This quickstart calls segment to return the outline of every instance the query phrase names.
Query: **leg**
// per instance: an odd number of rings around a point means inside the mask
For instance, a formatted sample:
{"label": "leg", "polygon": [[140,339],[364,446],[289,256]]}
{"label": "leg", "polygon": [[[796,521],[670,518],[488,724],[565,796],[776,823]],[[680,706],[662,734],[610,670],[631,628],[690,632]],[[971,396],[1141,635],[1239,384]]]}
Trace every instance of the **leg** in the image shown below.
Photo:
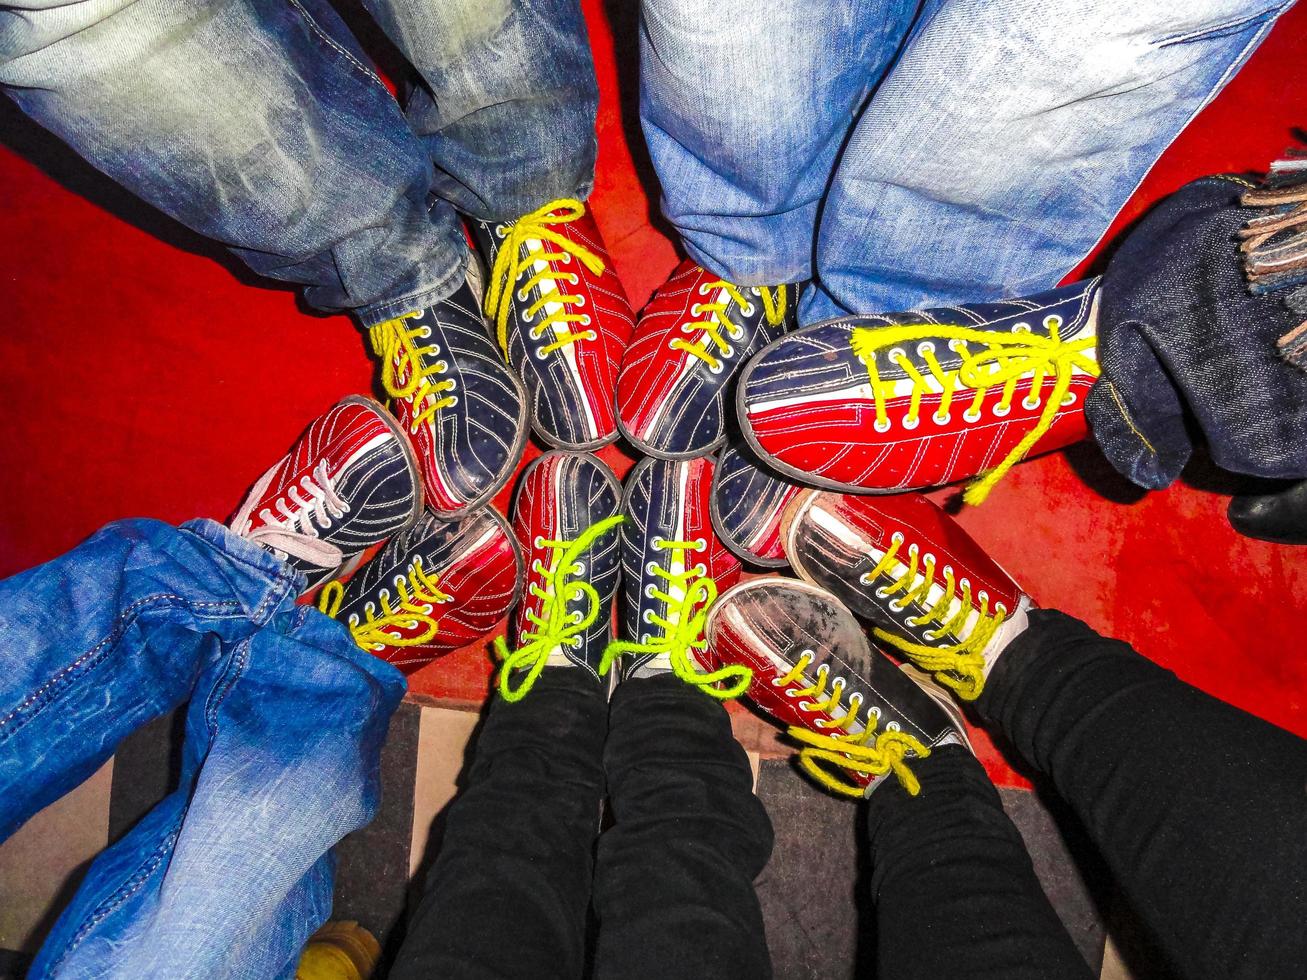
{"label": "leg", "polygon": [[976,705],[984,718],[998,727],[1028,763],[1044,774],[1085,823],[1142,920],[1184,977],[1296,977],[1307,960],[1307,938],[1298,926],[1307,894],[1307,813],[1302,791],[1307,782],[1307,742],[1190,687],[1120,642],[1100,637],[1083,624],[1055,611],[1033,611],[1028,628],[1001,653]]}
{"label": "leg", "polygon": [[209,521],[195,521],[178,529],[155,521],[135,520],[111,524],[66,555],[0,582],[0,834],[4,840],[31,815],[75,787],[109,758],[125,735],[188,699],[199,678],[221,660],[223,646],[248,640],[299,594],[304,579],[269,554]]}
{"label": "leg", "polygon": [[286,605],[263,630],[223,651],[198,684],[189,709],[181,786],[97,861],[41,949],[32,977],[275,977],[292,970],[304,942],[330,915],[334,864],[329,851],[345,834],[369,823],[379,802],[379,758],[390,718],[405,689],[398,670],[358,648],[345,628],[310,608]]}
{"label": "leg", "polygon": [[20,9],[0,8],[0,83],[24,111],[125,187],[195,231],[230,247],[259,274],[306,286],[306,300],[320,309],[360,309],[369,323],[443,300],[461,281],[467,253],[456,217],[446,204],[427,210],[432,178],[427,154],[342,22],[323,0],[218,0],[138,0],[129,4],[113,0],[39,0]]}
{"label": "leg", "polygon": [[771,853],[772,830],[764,809],[752,791],[752,777],[744,751],[735,740],[723,706],[671,674],[624,680],[613,695],[605,759],[615,826],[600,838],[594,902],[600,927],[595,972],[598,977],[767,977],[770,967],[760,908],[752,885]]}
{"label": "leg", "polygon": [[889,781],[869,798],[867,818],[872,868],[872,890],[877,912],[878,975],[889,980],[954,978],[1088,978],[1089,969],[1042,891],[1019,834],[1002,807],[997,793],[977,760],[960,745],[935,749],[929,758],[911,763],[923,789],[917,797],[910,796],[898,782]]}
{"label": "leg", "polygon": [[879,0],[873,3],[826,2],[817,6],[793,2],[759,5],[739,0],[644,0],[641,35],[641,115],[644,131],[664,193],[663,211],[677,228],[692,259],[716,275],[744,286],[774,285],[811,279],[812,248],[819,204],[852,118],[895,54],[916,10],[917,0]]}
{"label": "leg", "polygon": [[592,58],[579,0],[497,0],[456,0],[434,4],[420,0],[364,0],[370,10],[421,77],[409,92],[405,111],[410,125],[435,163],[435,193],[465,213],[485,219],[514,219],[559,198],[587,199],[593,184],[597,144],[595,132],[598,91]]}
{"label": "leg", "polygon": [[392,977],[482,977],[578,978],[584,966],[585,911],[589,902],[594,843],[603,791],[602,749],[606,730],[606,706],[602,686],[581,670],[550,669],[541,673],[529,695],[517,703],[495,698],[478,739],[464,791],[451,806],[439,856],[426,882],[427,891],[409,924],[407,936]]}
{"label": "leg", "polygon": [[830,189],[817,244],[817,271],[821,287],[806,298],[800,321],[809,323],[846,312],[875,312],[1020,296],[1053,287],[1089,252],[1161,152],[1241,66],[1289,3],[1284,0],[1204,0],[1182,7],[1111,0],[1000,0],[933,0],[923,13],[899,60],[856,126]]}

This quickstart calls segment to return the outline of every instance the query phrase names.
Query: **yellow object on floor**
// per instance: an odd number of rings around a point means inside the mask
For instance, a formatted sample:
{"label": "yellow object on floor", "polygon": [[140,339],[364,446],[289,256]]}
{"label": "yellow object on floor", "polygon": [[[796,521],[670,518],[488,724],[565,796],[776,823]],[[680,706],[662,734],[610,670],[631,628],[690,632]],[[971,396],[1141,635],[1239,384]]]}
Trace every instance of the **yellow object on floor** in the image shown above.
{"label": "yellow object on floor", "polygon": [[303,951],[295,974],[297,980],[368,980],[380,959],[381,951],[379,943],[371,933],[353,921],[333,921],[325,924],[310,938]]}

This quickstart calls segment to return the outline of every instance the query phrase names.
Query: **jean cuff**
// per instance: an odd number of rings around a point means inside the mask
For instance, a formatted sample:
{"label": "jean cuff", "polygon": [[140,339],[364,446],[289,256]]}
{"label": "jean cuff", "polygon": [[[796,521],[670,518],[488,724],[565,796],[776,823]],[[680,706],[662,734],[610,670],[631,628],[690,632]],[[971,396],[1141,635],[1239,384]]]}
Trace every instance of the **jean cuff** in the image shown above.
{"label": "jean cuff", "polygon": [[261,627],[281,607],[285,599],[299,597],[307,587],[307,579],[304,574],[261,547],[245,539],[224,525],[210,519],[202,518],[188,521],[180,525],[180,530],[199,537],[229,559],[238,563],[246,570],[266,580],[269,588],[250,615],[251,620]]}
{"label": "jean cuff", "polygon": [[360,325],[365,329],[408,313],[424,310],[437,304],[451,296],[466,281],[468,262],[473,261],[471,250],[466,248],[458,264],[434,285],[406,295],[381,301],[353,311]]}

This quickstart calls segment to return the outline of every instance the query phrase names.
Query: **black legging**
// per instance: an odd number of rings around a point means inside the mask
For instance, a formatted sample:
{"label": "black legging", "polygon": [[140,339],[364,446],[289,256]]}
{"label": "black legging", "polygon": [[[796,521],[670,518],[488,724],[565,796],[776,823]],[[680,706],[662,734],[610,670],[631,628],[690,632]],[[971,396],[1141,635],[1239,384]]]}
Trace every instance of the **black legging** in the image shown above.
{"label": "black legging", "polygon": [[[391,976],[398,978],[579,978],[584,970],[586,909],[592,898],[599,929],[593,964],[596,977],[738,977],[742,980],[771,976],[761,914],[752,883],[771,853],[771,824],[754,794],[747,756],[734,738],[723,706],[671,675],[621,683],[609,705],[594,678],[577,669],[547,669],[522,702],[494,701],[476,747],[465,790],[451,807],[441,849]],[[606,784],[614,823],[594,844]]]}
{"label": "black legging", "polygon": [[[393,977],[580,977],[585,964],[585,912],[591,897],[600,926],[593,970],[598,977],[766,977],[770,972],[753,880],[770,854],[771,828],[751,789],[750,770],[720,705],[670,676],[620,685],[609,709],[593,679],[566,669],[547,672],[520,704],[494,704],[477,747],[466,790],[452,807],[442,848]],[[1030,767],[1044,774],[1085,824],[1160,950],[1183,978],[1302,978],[1307,960],[1307,743],[1194,689],[1128,648],[1057,612],[1035,611],[1029,627],[1001,657],[976,707]],[[924,787],[916,798],[889,781],[867,803],[880,978],[1071,978],[1091,975],[1038,884],[1021,840],[978,761],[957,746],[912,763]],[[593,850],[606,776],[615,823]]]}
{"label": "black legging", "polygon": [[[1104,639],[1072,617],[1053,611],[1035,611],[1028,629],[1002,654],[976,706],[986,723],[1005,736],[1023,761],[1046,777],[1083,822],[1138,916],[1179,977],[1272,980],[1307,975],[1307,742],[1197,690],[1115,640]],[[912,764],[924,788],[915,799],[895,785],[880,788],[868,803],[874,898],[877,904],[881,978],[1073,977],[1090,975],[1039,889],[1020,840],[977,761],[956,748]],[[1230,670],[1239,670],[1239,654],[1231,650]]]}

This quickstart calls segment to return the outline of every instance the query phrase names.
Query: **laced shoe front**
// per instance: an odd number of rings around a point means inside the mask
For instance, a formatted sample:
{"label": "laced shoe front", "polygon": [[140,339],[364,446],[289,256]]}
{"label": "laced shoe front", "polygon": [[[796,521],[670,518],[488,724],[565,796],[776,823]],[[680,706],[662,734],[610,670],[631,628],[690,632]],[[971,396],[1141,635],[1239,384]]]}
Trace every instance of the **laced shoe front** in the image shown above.
{"label": "laced shoe front", "polygon": [[1090,280],[1027,299],[885,315],[841,318],[798,331],[762,350],[747,366],[738,391],[738,411],[745,438],[768,464],[798,480],[832,489],[889,493],[940,485],[979,476],[966,491],[967,502],[979,504],[1010,467],[1028,455],[1059,449],[1088,435],[1083,401],[1100,373],[1096,357],[1098,280]]}
{"label": "laced shoe front", "polygon": [[711,457],[684,461],[642,460],[629,474],[622,507],[627,520],[622,529],[623,608],[621,621],[624,638],[611,643],[605,653],[601,673],[622,658],[621,678],[644,677],[669,671],[720,700],[737,696],[749,682],[745,671],[737,668],[718,670],[704,669],[706,642],[702,633],[708,610],[720,591],[738,580],[741,563],[727,550],[713,530],[709,511],[713,466]]}
{"label": "laced shoe front", "polygon": [[724,544],[745,561],[763,567],[784,567],[788,562],[782,547],[780,528],[783,509],[802,489],[762,467],[751,454],[737,446],[730,446],[722,452],[715,467],[712,494],[712,518],[714,527]]}
{"label": "laced shoe front", "polygon": [[913,796],[921,789],[911,761],[929,756],[934,748],[948,744],[969,745],[961,717],[943,695],[924,688],[871,646],[855,617],[832,595],[803,581],[764,576],[740,584],[722,595],[708,616],[707,635],[714,663],[749,670],[748,698],[785,728],[799,746],[798,764],[813,780],[839,795],[865,797],[892,776]]}
{"label": "laced shoe front", "polygon": [[346,624],[358,645],[410,674],[443,654],[487,637],[516,601],[521,587],[521,558],[509,527],[493,509],[486,507],[457,522],[444,521],[429,512],[391,541],[349,580],[328,582],[319,597],[319,610]]}
{"label": "laced shoe front", "polygon": [[749,355],[781,336],[794,322],[795,286],[737,287],[687,260],[681,263],[648,304],[637,325],[635,337],[627,351],[618,380],[618,415],[623,432],[642,453],[664,459],[690,458],[708,454],[723,443],[728,433],[728,414],[736,376]]}
{"label": "laced shoe front", "polygon": [[510,223],[472,222],[473,233],[492,267],[486,297],[486,314],[493,319],[499,350],[525,386],[535,430],[547,444],[572,449],[595,449],[617,438],[614,397],[618,367],[633,330],[634,316],[593,217],[581,201],[560,198]]}
{"label": "laced shoe front", "polygon": [[236,534],[264,547],[307,575],[310,588],[335,575],[342,565],[410,524],[421,511],[421,484],[412,450],[394,420],[374,400],[352,395],[315,420],[286,456],[267,471],[251,489],[229,526]]}
{"label": "laced shoe front", "polygon": [[483,504],[507,482],[522,458],[527,434],[527,407],[523,390],[496,350],[481,314],[479,276],[474,258],[470,260],[468,278],[453,295],[430,308],[412,311],[370,327],[368,336],[381,367],[380,382],[390,400],[390,407],[411,438],[421,467],[428,505],[436,515],[450,520]]}
{"label": "laced shoe front", "polygon": [[794,571],[804,579],[832,593],[851,610],[875,624],[875,637],[925,671],[966,701],[978,697],[991,665],[1013,636],[1024,630],[1032,599],[945,511],[919,493],[870,498],[807,490],[792,503],[783,517],[784,545]]}
{"label": "laced shoe front", "polygon": [[526,589],[511,621],[516,647],[510,652],[506,639],[496,639],[496,650],[502,662],[497,683],[504,700],[517,701],[527,694],[545,667],[571,667],[588,672],[599,684],[602,656],[612,638],[612,606],[620,573],[621,486],[606,465],[593,456],[555,451],[538,458],[525,472],[514,503],[513,529],[527,558]]}

